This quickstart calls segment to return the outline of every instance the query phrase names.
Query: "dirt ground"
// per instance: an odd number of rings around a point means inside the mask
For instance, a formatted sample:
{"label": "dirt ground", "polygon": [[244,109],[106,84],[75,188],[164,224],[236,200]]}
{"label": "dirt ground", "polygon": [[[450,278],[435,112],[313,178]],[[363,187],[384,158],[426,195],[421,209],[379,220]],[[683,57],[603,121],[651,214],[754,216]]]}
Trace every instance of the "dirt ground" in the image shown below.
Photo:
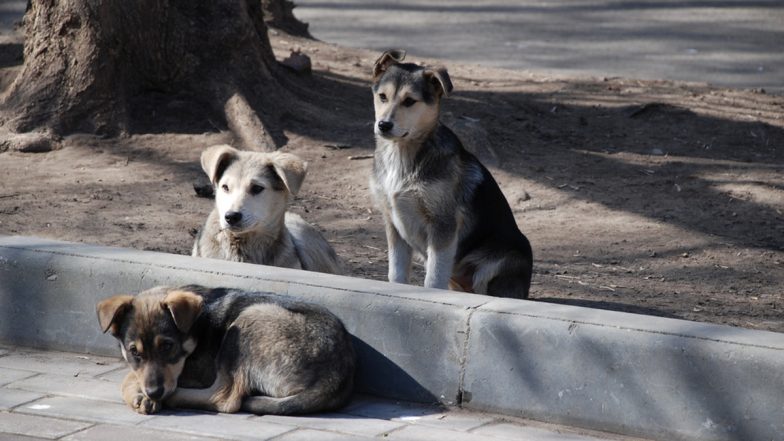
{"label": "dirt ground", "polygon": [[[531,299],[784,332],[784,97],[753,91],[715,89],[705,85],[610,78],[586,79],[544,77],[535,74],[465,65],[448,65],[456,91],[445,103],[444,118],[492,170],[516,215],[519,226],[532,242],[535,260]],[[185,127],[173,133],[157,131],[107,139],[77,134],[64,139],[61,149],[45,153],[0,152],[0,234],[35,236],[188,255],[194,236],[213,205],[211,200],[197,197],[192,185],[203,178],[197,157],[207,145],[232,141],[229,133],[217,127],[207,131]],[[272,41],[279,59],[295,46],[313,59],[314,74],[297,80],[313,102],[329,114],[328,123],[287,118],[287,150],[309,160],[310,170],[302,191],[291,208],[322,229],[353,276],[381,280],[386,279],[386,248],[381,217],[368,195],[373,116],[368,74],[378,54],[275,34]],[[21,62],[21,43],[7,38],[0,42],[0,89],[10,84]],[[174,105],[151,118],[176,117],[182,108]],[[422,268],[418,268],[415,283],[422,283]]]}

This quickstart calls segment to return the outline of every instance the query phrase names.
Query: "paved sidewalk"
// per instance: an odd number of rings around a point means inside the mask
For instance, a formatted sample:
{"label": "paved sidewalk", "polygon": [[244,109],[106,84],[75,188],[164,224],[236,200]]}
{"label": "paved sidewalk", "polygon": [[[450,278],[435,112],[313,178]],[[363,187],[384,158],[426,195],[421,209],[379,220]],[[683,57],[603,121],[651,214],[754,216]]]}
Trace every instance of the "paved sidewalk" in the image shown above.
{"label": "paved sidewalk", "polygon": [[323,414],[303,417],[255,416],[247,414],[221,415],[181,411],[167,411],[158,415],[146,416],[133,413],[120,399],[119,383],[128,370],[120,359],[0,346],[0,440],[28,441],[46,439],[112,441],[137,440],[281,440],[355,440],[377,438],[393,440],[481,440],[576,441],[627,440],[631,438],[593,433],[588,434],[561,427],[505,418],[495,415],[452,410],[447,411],[434,407],[388,401],[367,397],[358,397],[339,413]]}
{"label": "paved sidewalk", "polygon": [[777,0],[694,0],[686,2],[678,0],[547,0],[395,0],[295,0],[295,15],[309,24],[315,38],[342,45],[379,50],[401,47],[415,55],[453,61],[568,76],[618,76],[630,78],[696,81],[731,87],[762,88],[772,92],[784,93],[784,2]]}

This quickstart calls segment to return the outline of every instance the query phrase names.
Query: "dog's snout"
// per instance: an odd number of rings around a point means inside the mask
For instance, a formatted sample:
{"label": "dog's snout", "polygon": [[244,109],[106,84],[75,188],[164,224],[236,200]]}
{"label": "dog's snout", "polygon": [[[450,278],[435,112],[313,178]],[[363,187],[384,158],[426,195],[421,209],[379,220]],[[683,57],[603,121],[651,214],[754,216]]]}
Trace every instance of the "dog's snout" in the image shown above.
{"label": "dog's snout", "polygon": [[155,384],[157,385],[145,386],[145,395],[149,398],[153,400],[159,400],[164,396],[165,388],[161,385]]}
{"label": "dog's snout", "polygon": [[386,133],[392,130],[394,126],[394,123],[390,121],[382,120],[378,122],[378,127],[381,133]]}
{"label": "dog's snout", "polygon": [[242,212],[230,211],[225,214],[225,219],[228,224],[233,226],[238,224],[242,219]]}

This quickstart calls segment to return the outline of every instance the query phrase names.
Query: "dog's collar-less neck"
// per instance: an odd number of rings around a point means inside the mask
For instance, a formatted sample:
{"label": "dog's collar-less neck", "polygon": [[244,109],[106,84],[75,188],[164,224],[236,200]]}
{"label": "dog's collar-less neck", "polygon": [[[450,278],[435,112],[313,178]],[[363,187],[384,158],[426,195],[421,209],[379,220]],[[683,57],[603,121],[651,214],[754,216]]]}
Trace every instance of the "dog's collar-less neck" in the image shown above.
{"label": "dog's collar-less neck", "polygon": [[[244,261],[262,264],[273,264],[274,258],[277,254],[277,250],[283,246],[286,239],[287,233],[283,216],[280,221],[271,228],[267,228],[260,230],[255,230],[242,234],[236,234],[227,229],[221,230],[220,234],[224,234],[231,249]],[[252,256],[247,252],[251,250],[263,250],[261,263],[255,256]]]}
{"label": "dog's collar-less neck", "polygon": [[377,148],[384,149],[394,149],[402,156],[409,158],[413,162],[420,150],[426,146],[430,142],[434,142],[439,129],[442,125],[439,120],[434,127],[429,131],[417,137],[407,137],[394,140],[384,138],[376,134]]}

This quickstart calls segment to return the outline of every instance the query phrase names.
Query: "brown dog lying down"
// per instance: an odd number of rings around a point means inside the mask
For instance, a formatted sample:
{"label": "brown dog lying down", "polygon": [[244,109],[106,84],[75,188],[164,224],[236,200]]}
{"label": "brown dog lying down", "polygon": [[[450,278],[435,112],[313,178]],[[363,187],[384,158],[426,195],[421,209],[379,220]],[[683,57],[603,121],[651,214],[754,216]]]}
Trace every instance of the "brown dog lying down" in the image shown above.
{"label": "brown dog lying down", "polygon": [[332,410],[344,405],[352,393],[355,358],[350,336],[338,318],[320,306],[278,299],[271,295],[224,288],[212,289],[199,286],[186,286],[181,288],[157,287],[134,296],[120,295],[103,300],[96,305],[101,328],[118,339],[123,356],[131,368],[122,385],[123,399],[136,411],[143,414],[154,414],[163,406],[232,413],[240,410],[257,414],[300,414]]}

